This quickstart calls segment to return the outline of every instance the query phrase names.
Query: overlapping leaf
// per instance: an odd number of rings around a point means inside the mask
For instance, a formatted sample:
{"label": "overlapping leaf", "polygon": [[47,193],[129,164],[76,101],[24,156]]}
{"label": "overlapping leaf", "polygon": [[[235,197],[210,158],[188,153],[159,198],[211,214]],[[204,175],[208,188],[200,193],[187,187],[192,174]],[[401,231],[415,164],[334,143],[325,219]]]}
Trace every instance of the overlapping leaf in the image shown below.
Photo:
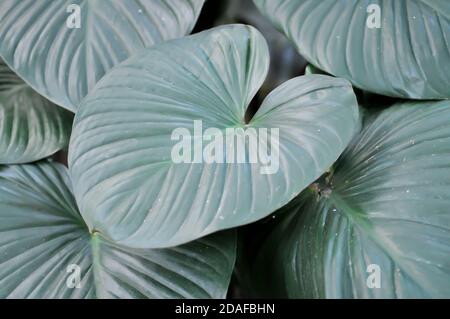
{"label": "overlapping leaf", "polygon": [[[261,289],[267,294],[296,298],[446,298],[450,297],[450,150],[450,102],[398,104],[371,119],[361,134],[357,136],[335,168],[333,174],[307,191],[295,202],[283,210],[288,215],[268,239],[255,266],[256,270],[264,268],[259,274],[258,283],[269,283],[270,288]],[[381,284],[376,287],[377,273]]]}
{"label": "overlapping leaf", "polygon": [[[357,103],[351,87],[347,81],[320,75],[295,78],[285,83],[269,94],[250,123],[244,123],[245,113],[248,104],[264,80],[269,62],[266,43],[258,31],[252,27],[240,25],[229,25],[181,39],[167,42],[149,49],[131,58],[110,72],[84,101],[77,113],[69,153],[69,166],[80,211],[90,228],[100,230],[109,238],[133,247],[145,248],[173,246],[190,241],[216,231],[241,225],[260,219],[285,204],[320,175],[335,161],[354,133],[358,120]],[[170,138],[175,129],[184,128],[194,135],[193,128],[195,120],[201,120],[204,132],[211,127],[224,132],[228,128],[279,129],[279,141],[273,144],[279,146],[279,158],[274,158],[274,174],[262,174],[261,169],[268,166],[259,161],[254,163],[232,163],[225,158],[235,150],[235,146],[227,143],[224,147],[223,162],[174,163],[171,153],[176,142]],[[256,151],[245,143],[246,135],[237,136],[246,146],[246,154]],[[195,141],[203,136],[193,136]]]}
{"label": "overlapping leaf", "polygon": [[35,161],[49,156],[66,146],[68,142],[73,118],[72,114],[45,99],[30,88],[5,65],[0,60],[0,164],[22,163]]}
{"label": "overlapping leaf", "polygon": [[[234,263],[235,253],[235,232],[217,234],[182,246],[169,249],[151,250],[131,249],[106,240],[102,235],[95,232],[91,235],[78,212],[69,181],[66,168],[59,164],[48,162],[41,162],[36,164],[26,165],[0,166],[0,298],[220,298],[224,298],[226,293]],[[78,288],[76,281],[80,279]]]}
{"label": "overlapping leaf", "polygon": [[38,92],[52,101],[73,111],[77,108],[80,101],[107,71],[140,49],[167,40],[183,36],[191,31],[202,7],[204,0],[154,0],[150,1],[140,0],[114,1],[92,0],[1,0],[0,5],[0,54],[8,64]]}
{"label": "overlapping leaf", "polygon": [[[253,0],[267,17],[294,42],[300,52],[306,59],[325,71],[334,75],[348,79],[356,86],[362,89],[389,96],[417,99],[441,99],[450,97],[450,6],[447,0],[414,0],[402,1],[380,0],[375,1],[365,0],[351,0],[347,1],[335,0],[324,1],[306,0]],[[376,22],[380,22],[378,29]]]}

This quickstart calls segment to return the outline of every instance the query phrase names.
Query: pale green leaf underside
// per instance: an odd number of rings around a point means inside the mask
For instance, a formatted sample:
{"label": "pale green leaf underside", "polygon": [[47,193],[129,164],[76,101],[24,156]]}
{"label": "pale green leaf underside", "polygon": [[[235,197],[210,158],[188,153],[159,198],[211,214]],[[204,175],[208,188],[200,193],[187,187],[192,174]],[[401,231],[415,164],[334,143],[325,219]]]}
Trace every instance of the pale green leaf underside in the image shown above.
{"label": "pale green leaf underside", "polygon": [[[103,239],[101,235],[89,233],[77,210],[66,168],[59,164],[48,162],[41,162],[36,164],[5,166],[0,166],[0,298],[224,298],[226,293],[234,263],[235,253],[235,232],[217,234],[188,244],[170,249],[154,250],[130,249]],[[66,271],[71,264],[77,264],[81,270],[81,288],[69,288],[66,283],[72,273]]]}
{"label": "pale green leaf underside", "polygon": [[[324,71],[349,80],[357,87],[380,94],[397,97],[417,99],[441,99],[450,97],[450,6],[447,0],[413,0],[403,1],[381,0],[351,0],[347,1],[335,0],[324,1],[308,0],[253,0],[262,12],[271,19],[274,24],[292,40],[301,54],[308,60]],[[367,28],[367,19],[371,25],[374,12],[367,13],[368,5],[378,5],[380,9],[380,28]]]}
{"label": "pale green leaf underside", "polygon": [[0,164],[10,164],[32,162],[50,156],[68,144],[69,137],[72,123],[72,114],[47,100],[38,94],[28,86],[5,65],[0,60]]}
{"label": "pale green leaf underside", "polygon": [[[295,78],[275,89],[265,100],[257,113],[247,126],[244,122],[245,112],[248,104],[264,80],[269,62],[267,45],[260,33],[252,27],[241,25],[231,25],[213,29],[185,38],[164,43],[134,56],[110,72],[84,101],[76,116],[69,154],[69,166],[80,211],[91,229],[99,229],[110,238],[133,247],[145,248],[166,247],[190,241],[216,231],[241,225],[261,219],[285,204],[320,175],[334,162],[350,140],[358,120],[356,100],[348,81],[319,75]],[[271,175],[261,174],[261,163],[187,163],[173,164],[170,151],[177,141],[170,140],[174,128],[187,128],[192,134],[193,120],[203,120],[203,130],[213,127],[223,130],[227,128],[278,128],[280,153],[278,172]],[[225,144],[223,157],[230,151],[231,145]]]}
{"label": "pale green leaf underside", "polygon": [[[289,214],[269,238],[256,265],[269,265],[261,274],[263,279],[269,273],[274,276],[270,292],[294,298],[450,298],[450,290],[450,102],[428,103],[430,102],[398,104],[384,111],[371,121],[350,146],[336,166],[330,189],[328,185],[320,185],[321,195],[304,193],[304,197],[284,211]],[[369,289],[366,283],[369,273],[365,271],[370,264],[379,264],[381,272],[381,287]]]}
{"label": "pale green leaf underside", "polygon": [[[0,54],[9,65],[35,89],[41,94],[57,104],[75,111],[80,101],[107,71],[137,51],[163,41],[183,36],[192,30],[204,1],[200,0],[138,0],[116,1],[92,0],[1,0],[0,5]],[[76,12],[68,10],[69,5],[78,5],[80,9],[80,28],[68,28],[75,25]]]}

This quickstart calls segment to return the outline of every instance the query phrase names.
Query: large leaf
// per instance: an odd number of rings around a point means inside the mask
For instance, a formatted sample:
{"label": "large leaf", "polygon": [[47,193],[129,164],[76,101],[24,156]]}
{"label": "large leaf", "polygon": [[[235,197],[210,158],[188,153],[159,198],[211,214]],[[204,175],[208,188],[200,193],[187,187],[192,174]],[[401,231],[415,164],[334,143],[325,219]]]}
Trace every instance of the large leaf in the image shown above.
{"label": "large leaf", "polygon": [[[312,187],[283,211],[287,216],[267,241],[255,265],[256,269],[265,268],[260,274],[258,283],[273,275],[266,293],[289,297],[340,298],[407,298],[450,297],[450,102],[429,103],[398,104],[376,116],[355,139],[335,168],[334,173]],[[380,287],[367,285],[367,279],[372,284],[376,283],[376,269],[379,265]]]}
{"label": "large leaf", "polygon": [[290,41],[276,30],[270,20],[263,16],[255,5],[251,0],[246,1],[238,0],[225,0],[226,6],[215,24],[217,26],[225,24],[242,23],[251,25],[258,29],[264,37],[268,44],[271,62],[267,76],[256,97],[259,101],[259,95],[263,97],[267,95],[271,90],[286,81],[290,79],[303,74],[303,69],[305,68],[306,62],[299,54]]}
{"label": "large leaf", "polygon": [[[253,0],[263,13],[294,42],[300,52],[306,59],[325,71],[337,76],[347,78],[357,87],[384,95],[417,99],[441,99],[450,97],[450,6],[447,0],[413,0],[403,1],[381,0],[350,0],[346,1],[336,0],[321,1],[311,0]],[[372,27],[377,12],[373,5],[380,9],[380,28]]]}
{"label": "large leaf", "polygon": [[[166,40],[183,36],[191,31],[203,4],[204,0],[138,0],[116,1],[92,0],[0,0],[0,54],[10,66],[34,88],[40,93],[52,101],[73,111],[77,108],[80,101],[109,69],[142,48],[147,47]],[[77,17],[77,5],[79,9],[79,20]],[[73,28],[78,22],[80,28]]]}
{"label": "large leaf", "polygon": [[[326,170],[337,158],[352,136],[358,119],[356,100],[351,87],[347,81],[324,76],[299,77],[284,83],[268,96],[250,123],[244,123],[246,107],[264,80],[269,62],[266,43],[258,31],[252,27],[240,25],[229,25],[156,46],[131,58],[110,72],[84,101],[76,115],[69,153],[69,166],[80,211],[91,229],[99,229],[110,238],[130,246],[143,248],[166,247],[190,241],[216,231],[241,225],[260,219],[285,204]],[[223,155],[217,162],[173,163],[171,155],[172,147],[179,142],[170,138],[175,129],[184,128],[193,134],[194,120],[202,120],[203,132],[208,128],[215,128],[223,132],[228,128],[254,129],[263,128],[279,128],[279,154],[279,169],[271,174],[262,174],[262,160],[255,163],[233,163],[225,157],[236,149],[228,142],[223,148]],[[247,155],[255,150],[244,141],[246,135],[242,134],[237,138],[245,144]],[[201,134],[191,138],[196,141],[202,138]]]}
{"label": "large leaf", "polygon": [[38,94],[29,87],[6,66],[0,60],[0,164],[6,164],[32,162],[49,156],[67,145],[69,138],[73,117],[71,113],[50,102]]}
{"label": "large leaf", "polygon": [[[59,164],[47,162],[31,165],[1,166],[0,172],[0,298],[19,298],[183,298],[224,298],[226,293],[235,258],[235,232],[221,233],[176,248],[157,250],[130,249],[107,240],[96,232],[90,234],[77,210],[66,168]],[[80,271],[80,287],[77,288],[66,284],[75,284],[76,265]]]}

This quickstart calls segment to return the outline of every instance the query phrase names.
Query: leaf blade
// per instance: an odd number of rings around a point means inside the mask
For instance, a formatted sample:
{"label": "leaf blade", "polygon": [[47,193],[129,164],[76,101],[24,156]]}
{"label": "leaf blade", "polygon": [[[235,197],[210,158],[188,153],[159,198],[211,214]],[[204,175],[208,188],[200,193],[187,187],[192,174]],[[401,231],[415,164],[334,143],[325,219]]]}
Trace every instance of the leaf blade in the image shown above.
{"label": "leaf blade", "polygon": [[[0,3],[0,54],[9,66],[37,91],[51,101],[72,111],[76,110],[80,101],[107,71],[137,51],[141,49],[169,39],[180,37],[190,32],[194,25],[203,4],[203,0],[170,0],[113,2],[78,0],[47,0],[38,2],[30,0],[20,2],[5,0]],[[75,19],[80,21],[80,28],[69,28],[69,22]],[[79,10],[79,17],[76,10],[71,8],[75,5]]]}
{"label": "leaf blade", "polygon": [[[103,239],[99,234],[90,234],[77,209],[66,168],[59,164],[46,161],[35,164],[4,166],[0,167],[0,262],[2,266],[0,270],[0,297],[5,298],[49,298],[53,299],[82,298],[225,298],[234,263],[236,250],[236,235],[233,231],[212,236],[173,249],[157,250],[147,250],[131,249]],[[67,282],[73,283],[73,265],[78,266],[80,271],[80,288],[68,287]]]}
{"label": "leaf blade", "polygon": [[71,113],[53,104],[38,94],[29,87],[5,65],[0,62],[0,164],[15,164],[31,162],[42,159],[51,155],[64,147],[68,144],[71,128],[73,118]]}
{"label": "leaf blade", "polygon": [[345,3],[341,1],[326,1],[319,4],[311,0],[253,0],[259,9],[295,44],[299,52],[309,61],[321,69],[336,76],[348,79],[358,88],[383,95],[413,99],[449,99],[450,93],[447,83],[450,82],[448,65],[450,60],[450,50],[447,44],[450,36],[450,17],[448,7],[443,1],[416,0],[403,2],[394,2],[387,0],[379,1],[375,4],[379,9],[380,28],[368,28],[367,21],[378,17],[378,11],[369,11],[369,4],[363,1],[353,0]]}
{"label": "leaf blade", "polygon": [[[328,184],[318,183],[314,191],[310,188],[292,205],[284,210],[287,215],[263,246],[257,264],[266,262],[269,266],[257,276],[261,276],[275,270],[277,275],[271,284],[282,297],[302,298],[447,298],[450,294],[447,282],[450,277],[450,266],[448,259],[450,236],[450,217],[448,213],[449,187],[450,127],[447,122],[450,115],[450,104],[446,101],[441,102],[400,103],[376,115],[372,115],[366,126],[350,145],[336,166]],[[370,274],[367,267],[372,264],[379,265],[381,272],[381,287],[372,289],[366,284]],[[281,252],[279,245],[285,248]]]}
{"label": "leaf blade", "polygon": [[[268,100],[262,109],[278,107],[277,112],[258,113],[250,123],[244,123],[245,108],[263,81],[268,67],[268,49],[262,36],[252,27],[241,25],[231,25],[217,28],[178,40],[170,41],[141,53],[110,72],[99,84],[78,111],[69,150],[69,165],[80,210],[91,228],[99,229],[111,239],[133,247],[150,248],[175,246],[217,231],[245,224],[260,219],[283,205],[321,174],[335,161],[356,129],[358,120],[356,99],[348,82],[328,77],[314,76],[294,79],[274,91],[275,98]],[[224,145],[223,162],[174,163],[171,152],[175,144],[172,133],[181,128],[192,132],[196,122],[201,120],[205,133],[208,128],[214,128],[226,133],[228,128],[279,129],[287,138],[283,140],[283,152],[280,162],[281,168],[272,175],[261,174],[262,163],[231,163],[225,159],[228,154],[234,154],[234,146]],[[296,138],[292,133],[303,118],[315,128],[311,133],[304,130]],[[304,94],[290,96],[294,102],[285,102],[277,92],[296,91]],[[322,154],[314,141],[320,141],[331,147]],[[298,164],[295,152],[305,157]],[[288,179],[289,173],[300,178]],[[321,120],[317,126],[310,123]],[[293,169],[304,164],[305,168]],[[292,144],[293,151],[287,149]],[[283,128],[283,123],[290,124]]]}

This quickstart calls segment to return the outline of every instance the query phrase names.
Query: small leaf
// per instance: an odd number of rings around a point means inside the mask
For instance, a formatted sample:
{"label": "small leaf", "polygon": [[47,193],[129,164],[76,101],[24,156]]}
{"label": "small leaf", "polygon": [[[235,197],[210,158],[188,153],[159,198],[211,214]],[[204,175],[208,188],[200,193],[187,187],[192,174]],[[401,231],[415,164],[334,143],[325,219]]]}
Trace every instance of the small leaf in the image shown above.
{"label": "small leaf", "polygon": [[[271,283],[260,291],[271,296],[298,298],[450,298],[450,101],[440,102],[408,103],[398,104],[372,117],[362,132],[357,136],[334,168],[333,175],[318,183],[306,191],[290,205],[278,212],[288,214],[268,238],[255,264],[255,270],[260,272],[255,281],[259,283]],[[377,274],[380,283],[376,287]]]}
{"label": "small leaf", "polygon": [[293,41],[299,51],[307,60],[326,72],[350,80],[354,86],[369,91],[388,96],[416,99],[443,99],[450,98],[450,48],[448,44],[450,37],[450,6],[446,0],[414,0],[402,1],[382,0],[376,1],[350,0],[346,1],[336,0],[323,1],[309,0],[253,0],[259,9],[289,38]]}
{"label": "small leaf", "polygon": [[323,71],[319,69],[313,65],[312,64],[308,64],[305,69],[305,75],[318,74],[323,74],[328,75]]}
{"label": "small leaf", "polygon": [[6,66],[0,60],[0,164],[10,164],[32,162],[50,156],[67,145],[69,139],[73,117],[71,113],[50,102],[38,94],[29,87]]}
{"label": "small leaf", "polygon": [[[352,137],[358,122],[357,102],[350,85],[346,80],[319,75],[295,78],[285,83],[269,94],[249,124],[244,121],[247,106],[263,82],[268,68],[268,51],[265,40],[255,28],[242,25],[229,25],[159,45],[141,52],[110,72],[84,101],[76,115],[69,153],[69,165],[80,210],[90,229],[98,229],[109,238],[129,246],[141,248],[154,248],[178,245],[220,230],[242,225],[261,219],[285,204],[323,173],[338,157]],[[273,144],[279,147],[279,158],[273,156],[273,174],[265,174],[261,171],[269,166],[260,161],[239,163],[227,159],[227,154],[235,160],[235,147],[230,143],[223,143],[221,161],[209,163],[201,160],[197,163],[175,163],[171,155],[172,148],[178,143],[171,138],[174,130],[182,128],[194,134],[195,121],[202,121],[203,132],[213,127],[225,133],[228,128],[254,129],[255,137],[261,129],[279,129],[279,141]],[[245,134],[235,138],[245,145],[245,153],[255,152],[245,141]],[[198,141],[201,134],[192,138]]]}
{"label": "small leaf", "polygon": [[0,298],[186,298],[225,298],[234,263],[236,246],[234,232],[221,233],[172,249],[153,250],[131,249],[104,239],[101,234],[96,233],[90,234],[78,212],[69,181],[66,168],[59,164],[48,162],[42,162],[31,165],[0,166]]}
{"label": "small leaf", "polygon": [[42,95],[54,102],[72,111],[76,110],[80,101],[104,75],[108,70],[139,50],[167,40],[183,36],[191,31],[203,4],[204,0],[153,0],[149,1],[135,0],[120,1],[86,0],[1,0],[0,5],[0,54],[13,70]]}

